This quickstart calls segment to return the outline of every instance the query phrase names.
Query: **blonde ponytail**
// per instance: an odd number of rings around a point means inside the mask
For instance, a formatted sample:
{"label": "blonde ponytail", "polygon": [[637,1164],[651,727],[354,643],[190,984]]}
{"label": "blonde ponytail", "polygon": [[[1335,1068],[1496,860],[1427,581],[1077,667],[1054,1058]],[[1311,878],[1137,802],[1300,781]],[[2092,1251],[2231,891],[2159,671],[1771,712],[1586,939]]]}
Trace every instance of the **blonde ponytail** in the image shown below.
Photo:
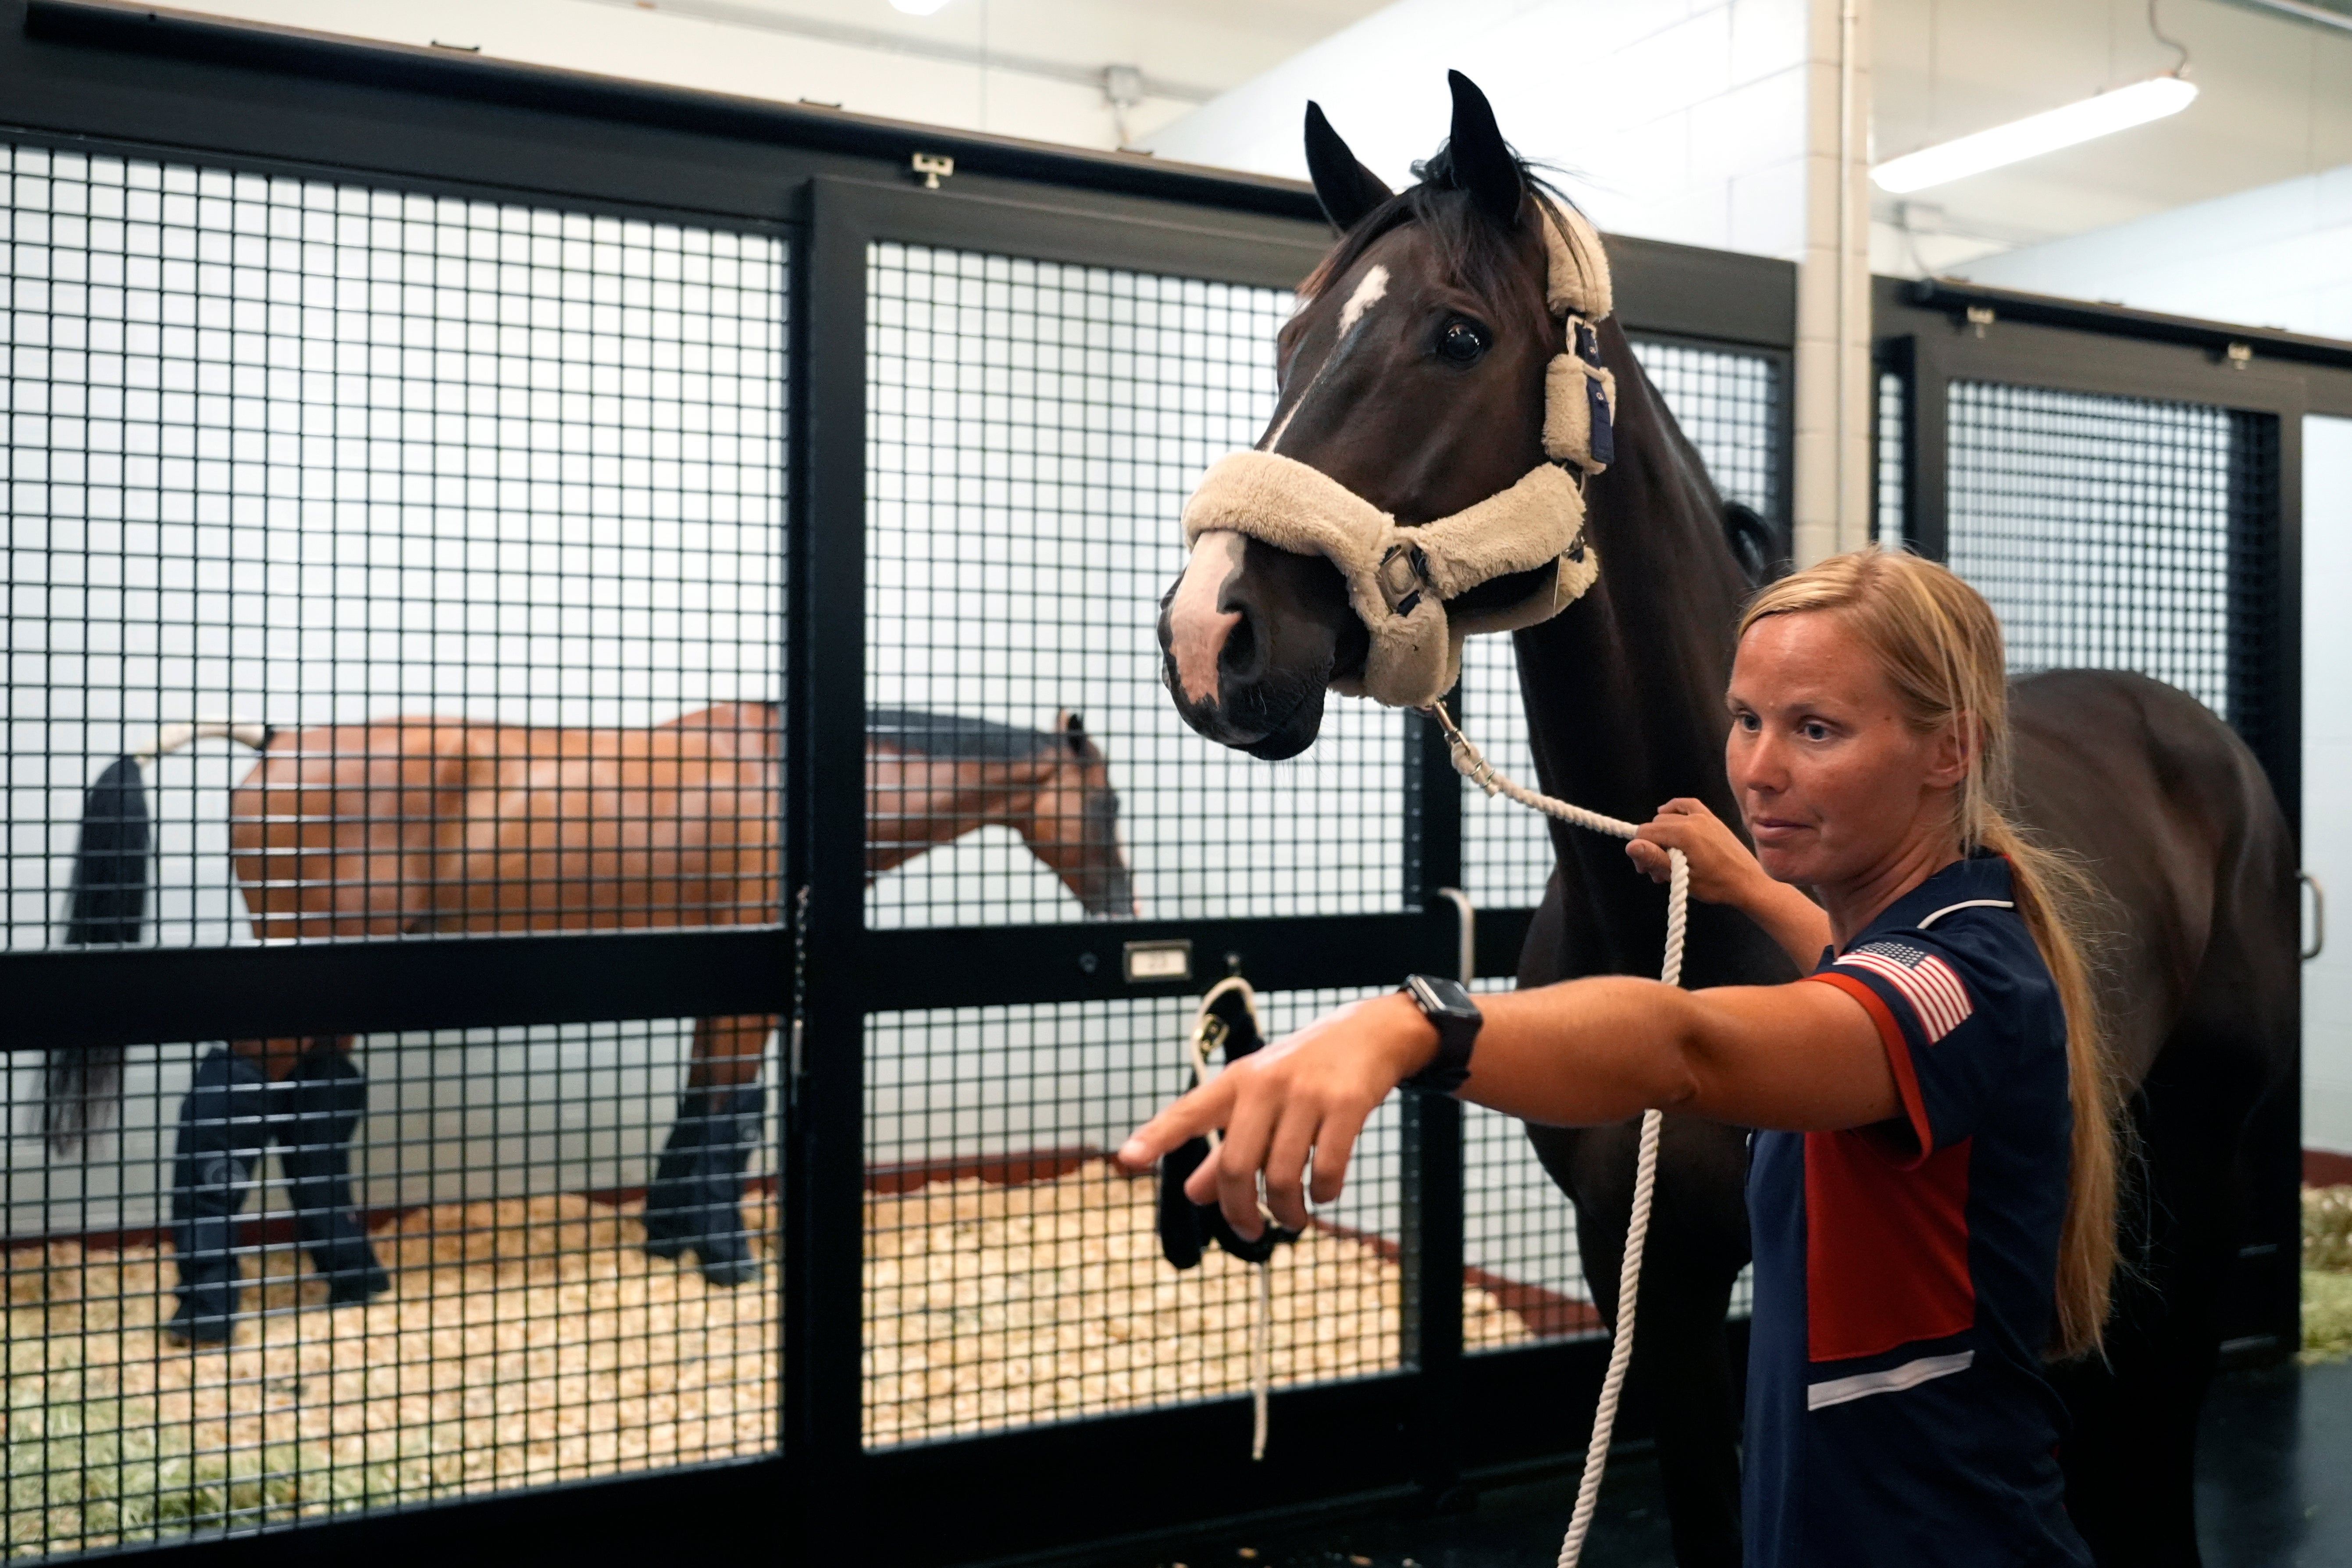
{"label": "blonde ponytail", "polygon": [[2011,868],[2015,901],[2054,982],[2066,1023],[2073,1128],[2068,1202],[2058,1247],[2055,1327],[2048,1353],[2054,1359],[2087,1354],[2100,1347],[2117,1256],[2115,1224],[2120,1098],[2085,946],[2096,889],[2076,863],[2025,837],[2008,814],[2011,758],[2004,647],[1998,620],[1981,595],[1941,565],[1873,547],[1828,560],[1764,588],[1742,617],[1740,635],[1770,615],[1833,612],[1875,656],[1915,729],[1923,734],[1958,723],[1970,742],[1971,767],[1953,796],[1954,835],[1964,855],[1980,849],[2006,856]]}

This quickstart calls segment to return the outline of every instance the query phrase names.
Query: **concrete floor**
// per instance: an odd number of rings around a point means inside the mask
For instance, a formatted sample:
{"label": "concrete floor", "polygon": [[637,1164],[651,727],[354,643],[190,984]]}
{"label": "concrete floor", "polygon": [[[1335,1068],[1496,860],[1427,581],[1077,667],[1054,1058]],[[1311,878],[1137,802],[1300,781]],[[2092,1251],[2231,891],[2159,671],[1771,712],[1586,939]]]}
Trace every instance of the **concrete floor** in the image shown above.
{"label": "concrete floor", "polygon": [[[2304,1368],[2286,1366],[2230,1375],[2218,1383],[2205,1415],[2198,1501],[2205,1568],[2331,1568],[2352,1563],[2352,1363]],[[1571,1479],[1556,1479],[1487,1490],[1469,1512],[1415,1520],[1381,1518],[1188,1543],[1149,1561],[1153,1568],[1542,1568],[1553,1562],[1574,1500]],[[1673,1562],[1654,1461],[1643,1452],[1613,1458],[1584,1563],[1591,1568],[1672,1568]]]}

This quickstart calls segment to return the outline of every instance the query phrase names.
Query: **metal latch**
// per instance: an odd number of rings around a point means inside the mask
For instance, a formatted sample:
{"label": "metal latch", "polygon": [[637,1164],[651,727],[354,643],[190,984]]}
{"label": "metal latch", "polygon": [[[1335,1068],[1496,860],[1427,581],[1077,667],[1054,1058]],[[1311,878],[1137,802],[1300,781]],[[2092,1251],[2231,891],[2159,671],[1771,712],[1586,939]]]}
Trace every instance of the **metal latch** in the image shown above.
{"label": "metal latch", "polygon": [[2232,341],[2226,345],[2226,359],[2233,370],[2244,370],[2249,366],[2253,356],[2251,343]]}
{"label": "metal latch", "polygon": [[1974,335],[1980,340],[1986,337],[1988,328],[1996,321],[1996,313],[1993,306],[1981,304],[1970,304],[1966,309],[1966,319],[1974,330]]}
{"label": "metal latch", "polygon": [[955,171],[954,159],[949,155],[917,152],[912,154],[910,163],[912,174],[922,180],[925,189],[939,190],[942,178],[952,176]]}

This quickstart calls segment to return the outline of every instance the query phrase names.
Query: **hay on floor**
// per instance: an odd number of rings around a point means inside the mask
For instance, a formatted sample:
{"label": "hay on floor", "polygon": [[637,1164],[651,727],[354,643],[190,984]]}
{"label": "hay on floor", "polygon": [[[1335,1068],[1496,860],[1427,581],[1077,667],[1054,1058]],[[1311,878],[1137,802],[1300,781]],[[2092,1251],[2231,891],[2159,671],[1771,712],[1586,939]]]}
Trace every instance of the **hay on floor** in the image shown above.
{"label": "hay on floor", "polygon": [[[229,1348],[191,1352],[157,1331],[173,1309],[171,1260],[153,1247],[100,1251],[66,1241],[5,1254],[6,1389],[0,1553],[38,1552],[773,1451],[780,1331],[773,1287],[709,1288],[694,1269],[646,1257],[634,1212],[566,1196],[438,1205],[414,1212],[375,1238],[395,1290],[373,1305],[331,1309],[293,1247],[273,1247],[248,1261],[245,1309]],[[1053,1181],[1010,1186],[957,1180],[867,1201],[866,1438],[878,1445],[1247,1391],[1255,1271],[1218,1252],[1181,1276],[1161,1259],[1153,1227],[1153,1186],[1094,1163]],[[1373,1373],[1395,1365],[1402,1275],[1389,1247],[1323,1230],[1278,1253],[1274,1270],[1275,1385]],[[1519,1319],[1475,1289],[1465,1293],[1466,1339],[1480,1347],[1528,1338]],[[747,1205],[762,1256],[773,1258],[774,1206]]]}
{"label": "hay on floor", "polygon": [[696,1272],[644,1256],[641,1229],[623,1213],[575,1195],[446,1205],[415,1211],[375,1238],[395,1290],[373,1304],[331,1309],[290,1247],[247,1259],[244,1311],[229,1347],[192,1352],[156,1331],[173,1306],[170,1261],[152,1247],[86,1253],[72,1242],[8,1254],[5,1545],[11,1551],[74,1549],[196,1527],[217,1527],[772,1450],[777,1333],[773,1290],[709,1289]]}

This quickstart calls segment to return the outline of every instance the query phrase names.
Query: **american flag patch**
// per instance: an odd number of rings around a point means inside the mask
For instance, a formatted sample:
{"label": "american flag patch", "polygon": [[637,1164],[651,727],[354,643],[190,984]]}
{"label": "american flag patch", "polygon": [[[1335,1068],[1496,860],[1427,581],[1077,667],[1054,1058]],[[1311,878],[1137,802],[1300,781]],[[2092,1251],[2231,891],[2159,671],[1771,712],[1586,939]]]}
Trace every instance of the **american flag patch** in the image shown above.
{"label": "american flag patch", "polygon": [[1909,1002],[1929,1044],[1937,1043],[1971,1015],[1973,1005],[1958,975],[1940,958],[1922,949],[1895,942],[1875,942],[1856,949],[1837,960],[1838,965],[1865,969],[1885,978]]}

